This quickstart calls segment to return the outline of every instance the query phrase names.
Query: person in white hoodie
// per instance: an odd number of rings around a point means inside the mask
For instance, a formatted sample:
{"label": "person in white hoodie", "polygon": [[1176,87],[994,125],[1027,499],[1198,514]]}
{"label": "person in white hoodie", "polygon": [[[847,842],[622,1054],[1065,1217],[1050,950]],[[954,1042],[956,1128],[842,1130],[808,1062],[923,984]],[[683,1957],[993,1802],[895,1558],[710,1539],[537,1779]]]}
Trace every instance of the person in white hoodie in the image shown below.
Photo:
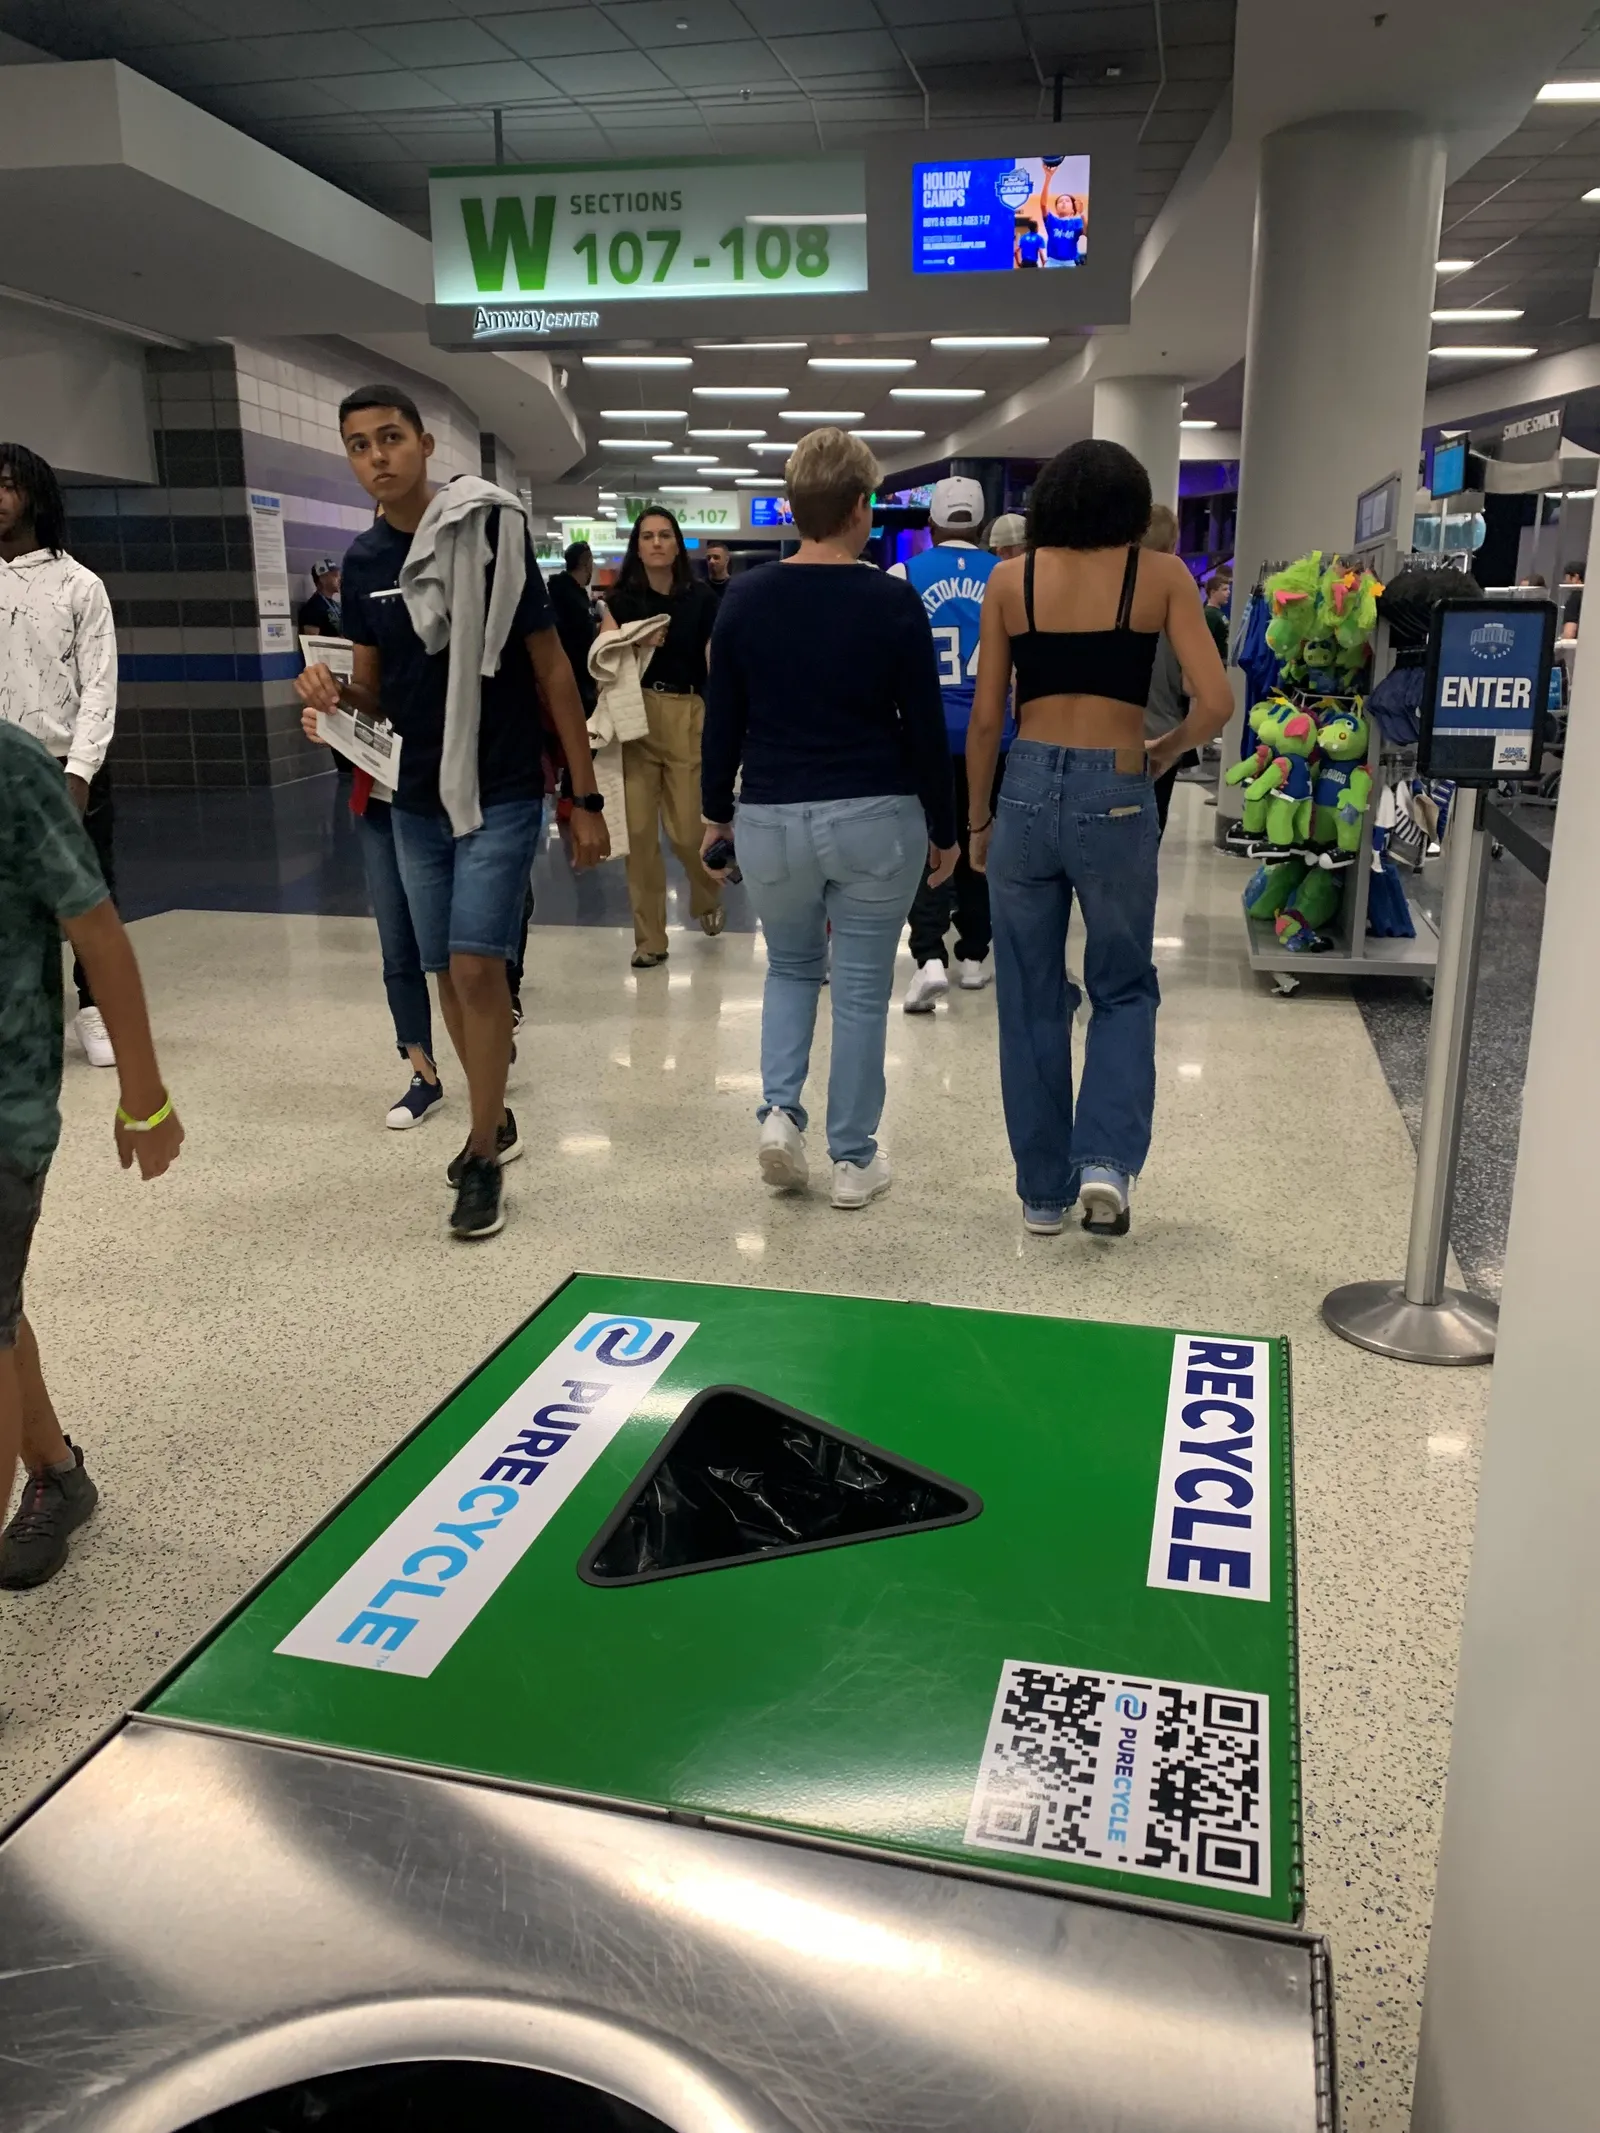
{"label": "person in white hoodie", "polygon": [[[102,581],[67,552],[64,506],[55,472],[44,459],[20,443],[0,442],[0,717],[35,735],[61,766],[113,900],[116,894],[111,783],[106,757],[114,729],[117,687],[117,649],[110,601]],[[115,1063],[112,1045],[83,964],[75,959],[73,973],[79,1004],[73,1029],[90,1064],[110,1069]]]}
{"label": "person in white hoodie", "polygon": [[349,548],[342,575],[342,621],[354,648],[352,681],[340,682],[325,665],[310,665],[295,681],[313,739],[317,712],[342,708],[391,723],[401,743],[389,817],[396,861],[424,971],[436,973],[441,1009],[470,1090],[471,1126],[467,1142],[446,1172],[457,1196],[449,1227],[457,1238],[486,1238],[504,1226],[501,1168],[522,1152],[516,1122],[504,1099],[514,1026],[506,966],[520,943],[525,894],[539,839],[546,791],[541,696],[570,773],[575,810],[571,824],[574,865],[596,865],[610,851],[581,702],[516,497],[474,477],[462,477],[433,493],[427,468],[434,444],[413,401],[397,386],[378,384],[349,393],[340,406],[340,429],[352,469],[383,516]]}

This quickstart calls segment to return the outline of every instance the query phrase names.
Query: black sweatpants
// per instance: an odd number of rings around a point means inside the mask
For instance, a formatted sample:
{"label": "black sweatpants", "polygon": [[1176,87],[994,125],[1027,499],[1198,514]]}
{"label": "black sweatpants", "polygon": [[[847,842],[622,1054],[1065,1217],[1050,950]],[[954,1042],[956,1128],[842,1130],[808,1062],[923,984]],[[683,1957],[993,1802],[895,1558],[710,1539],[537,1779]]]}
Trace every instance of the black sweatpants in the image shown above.
{"label": "black sweatpants", "polygon": [[[972,869],[969,862],[970,810],[965,755],[952,756],[960,854],[952,878],[934,890],[928,887],[927,868],[910,910],[910,948],[916,963],[948,962],[944,939],[954,917],[956,927],[955,954],[959,960],[981,961],[989,952],[992,936],[987,876]],[[988,812],[992,818],[1004,771],[1004,758],[998,766]]]}
{"label": "black sweatpants", "polygon": [[[117,892],[113,845],[114,809],[109,766],[103,765],[91,781],[83,818],[111,899],[115,904]],[[80,962],[74,958],[73,981],[76,987],[80,1007],[92,1006],[94,1002],[87,975]]]}

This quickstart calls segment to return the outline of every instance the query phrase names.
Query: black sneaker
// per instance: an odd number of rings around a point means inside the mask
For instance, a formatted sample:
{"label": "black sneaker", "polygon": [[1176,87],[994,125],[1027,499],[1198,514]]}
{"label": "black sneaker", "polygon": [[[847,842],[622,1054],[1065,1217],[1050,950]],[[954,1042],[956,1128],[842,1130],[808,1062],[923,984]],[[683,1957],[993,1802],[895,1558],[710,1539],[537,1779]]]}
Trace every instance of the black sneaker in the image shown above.
{"label": "black sneaker", "polygon": [[499,1163],[489,1158],[468,1156],[463,1164],[450,1224],[453,1236],[470,1239],[487,1238],[499,1232],[505,1225],[504,1184]]}
{"label": "black sneaker", "polygon": [[0,1589],[21,1590],[44,1584],[62,1567],[68,1552],[68,1536],[92,1514],[98,1499],[98,1489],[85,1470],[83,1451],[68,1440],[76,1464],[71,1472],[60,1476],[49,1472],[27,1475],[18,1511],[0,1538]]}
{"label": "black sneaker", "polygon": [[[502,1165],[517,1159],[523,1151],[513,1111],[508,1106],[498,1133],[495,1162]],[[447,1167],[447,1182],[454,1188],[461,1184],[470,1155],[470,1140]]]}

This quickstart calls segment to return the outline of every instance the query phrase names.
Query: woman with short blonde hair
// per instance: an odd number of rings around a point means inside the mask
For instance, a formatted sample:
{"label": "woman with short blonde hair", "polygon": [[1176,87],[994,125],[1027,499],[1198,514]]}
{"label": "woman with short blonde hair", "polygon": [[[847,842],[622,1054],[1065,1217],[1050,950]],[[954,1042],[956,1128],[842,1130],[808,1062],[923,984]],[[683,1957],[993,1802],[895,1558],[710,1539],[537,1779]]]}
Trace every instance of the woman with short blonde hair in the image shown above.
{"label": "woman with short blonde hair", "polygon": [[883,1106],[887,1013],[901,928],[926,864],[936,882],[949,876],[957,855],[953,788],[933,638],[920,600],[909,584],[859,564],[872,529],[871,497],[882,473],[866,444],[830,426],[803,436],[786,465],[788,496],[801,544],[785,564],[748,571],[728,589],[715,628],[703,746],[704,849],[730,837],[768,946],[761,1035],[760,1173],[776,1189],[798,1190],[808,1183],[803,1098],[821,985],[830,980],[832,1023],[826,1130],[835,1208],[860,1209],[889,1188],[889,1165],[876,1137]]}

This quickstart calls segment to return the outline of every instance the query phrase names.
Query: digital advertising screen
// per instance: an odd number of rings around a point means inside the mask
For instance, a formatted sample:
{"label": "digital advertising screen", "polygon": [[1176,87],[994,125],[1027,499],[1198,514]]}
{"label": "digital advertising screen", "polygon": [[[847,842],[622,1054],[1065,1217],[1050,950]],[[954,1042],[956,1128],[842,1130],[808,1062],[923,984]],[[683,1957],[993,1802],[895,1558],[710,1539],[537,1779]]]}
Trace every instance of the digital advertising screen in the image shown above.
{"label": "digital advertising screen", "polygon": [[1077,268],[1087,260],[1090,193],[1090,158],[1087,154],[917,163],[912,170],[912,268],[918,274],[1036,271]]}
{"label": "digital advertising screen", "polygon": [[791,508],[786,497],[778,494],[752,496],[750,500],[750,524],[752,528],[768,528],[793,525]]}
{"label": "digital advertising screen", "polygon": [[1463,436],[1434,445],[1430,476],[1430,494],[1436,498],[1455,496],[1467,487],[1466,473],[1467,439]]}

